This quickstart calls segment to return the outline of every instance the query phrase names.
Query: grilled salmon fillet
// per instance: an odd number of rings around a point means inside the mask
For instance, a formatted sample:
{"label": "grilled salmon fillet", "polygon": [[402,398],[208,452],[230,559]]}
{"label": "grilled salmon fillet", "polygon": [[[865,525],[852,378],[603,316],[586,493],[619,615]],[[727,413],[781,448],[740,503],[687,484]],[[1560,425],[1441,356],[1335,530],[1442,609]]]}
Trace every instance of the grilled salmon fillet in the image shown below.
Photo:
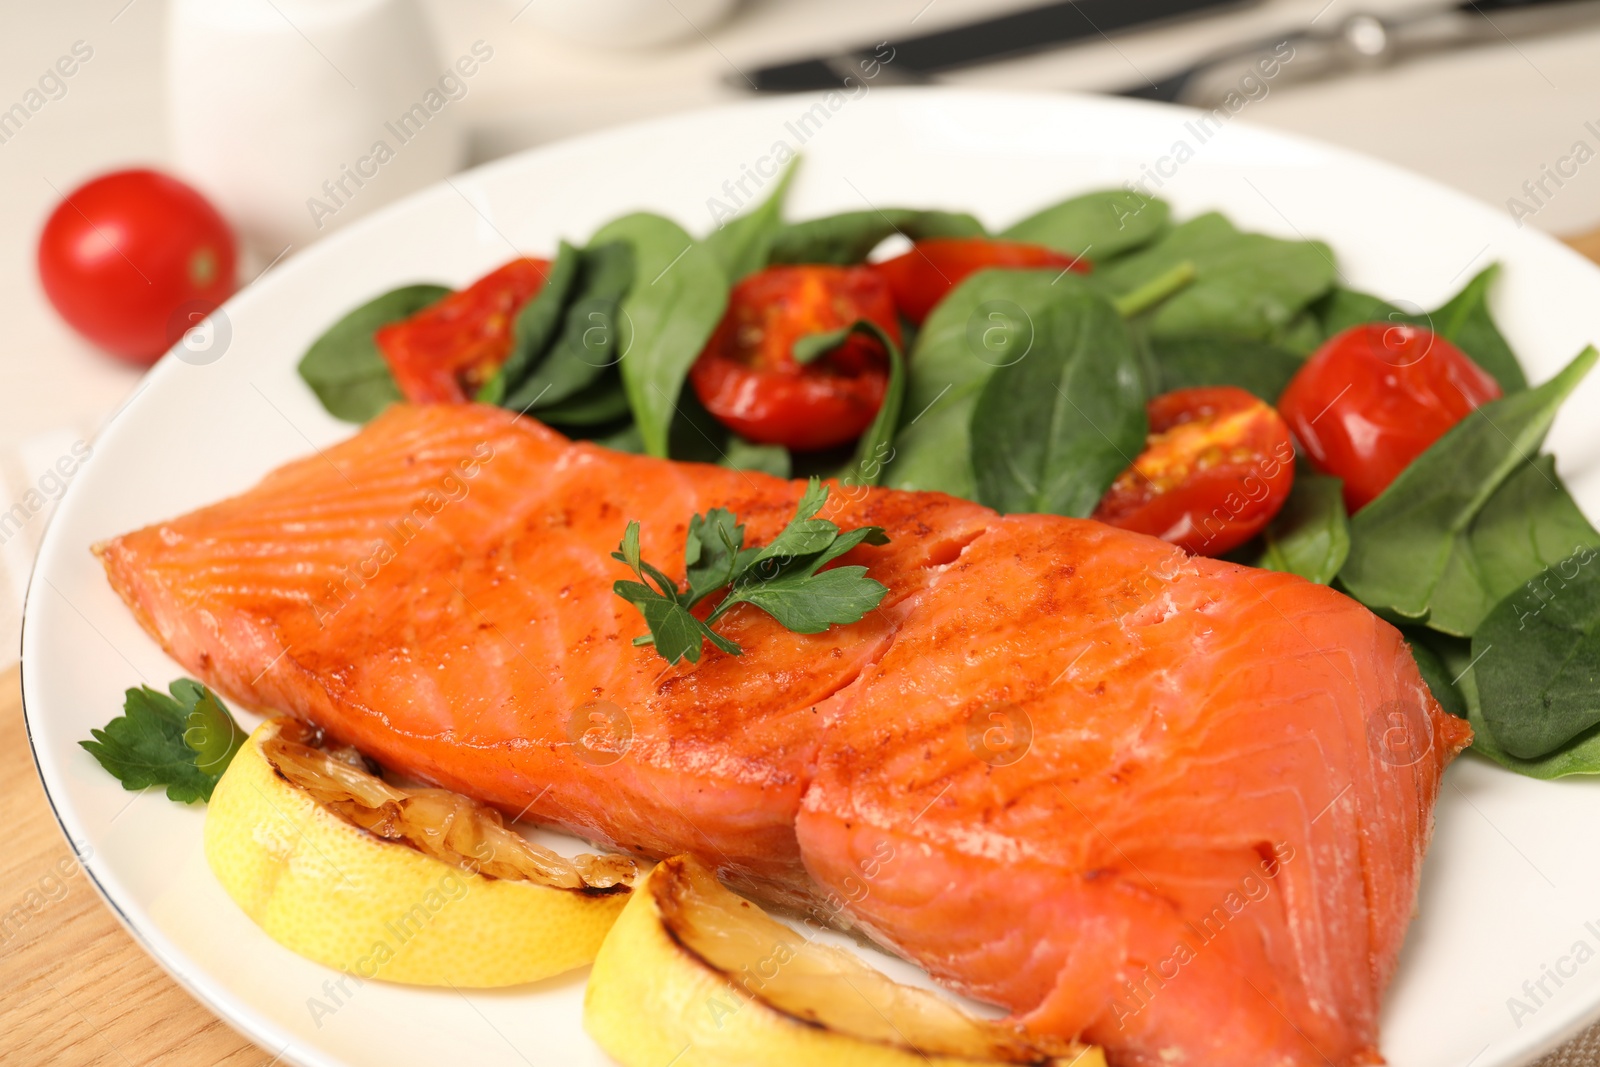
{"label": "grilled salmon fillet", "polygon": [[642,522],[643,556],[679,578],[689,516],[716,506],[734,510],[754,545],[772,539],[792,514],[803,485],[752,473],[631,456],[576,442],[495,407],[395,406],[347,442],[278,470],[246,494],[97,546],[111,582],[150,633],[187,669],[244,705],[301,715],[395,771],[463,792],[518,816],[650,857],[692,851],[738,887],[864,931],[959,990],[1010,1009],[1039,1031],[1100,1042],[1118,1064],[1268,1065],[1378,1063],[1376,1017],[1411,913],[1441,774],[1471,732],[1434,703],[1399,633],[1350,599],[1299,579],[1191,557],[1161,542],[1082,520],[997,514],[943,495],[836,486],[824,515],[843,526],[882,525],[891,541],[849,554],[890,592],[860,623],[802,636],[743,604],[718,624],[744,651],[673,666],[631,640],[647,631],[637,611],[610,591],[626,569],[610,558],[629,519]]}

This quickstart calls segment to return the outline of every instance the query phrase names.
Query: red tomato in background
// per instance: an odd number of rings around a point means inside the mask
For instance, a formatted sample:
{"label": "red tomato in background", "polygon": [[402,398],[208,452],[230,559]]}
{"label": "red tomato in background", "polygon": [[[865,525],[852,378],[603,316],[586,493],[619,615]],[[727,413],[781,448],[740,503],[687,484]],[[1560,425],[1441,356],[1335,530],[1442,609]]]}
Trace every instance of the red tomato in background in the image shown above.
{"label": "red tomato in background", "polygon": [[1086,273],[1091,267],[1080,257],[1071,257],[1042,246],[1020,242],[982,238],[937,238],[916,242],[910,251],[873,266],[888,283],[899,311],[919,326],[935,306],[959,283],[977,271],[990,268],[1030,269],[1035,268],[1071,269]]}
{"label": "red tomato in background", "polygon": [[67,195],[47,219],[36,254],[43,291],[64,320],[86,338],[115,356],[147,366],[233,292],[237,251],[233,235],[223,218],[200,194],[186,184],[155,171],[139,169],[116,172],[96,178]]}
{"label": "red tomato in background", "polygon": [[854,334],[835,350],[808,365],[798,364],[791,351],[800,337],[837,330],[864,318],[879,325],[898,345],[901,335],[888,284],[872,268],[811,265],[771,267],[746,277],[732,288],[726,313],[690,372],[690,381],[702,403],[715,418],[749,441],[782,445],[798,451],[822,449],[850,441],[867,429],[883,402],[888,380],[888,358],[880,342]]}
{"label": "red tomato in background", "polygon": [[1155,397],[1146,405],[1151,434],[1144,452],[1113,483],[1092,517],[1117,527],[1156,536],[1196,554],[1219,556],[1248,541],[1262,530],[1283,505],[1293,485],[1294,451],[1288,426],[1273,408],[1246,391],[1229,386],[1182,389]]}
{"label": "red tomato in background", "polygon": [[1477,407],[1503,394],[1497,382],[1450,342],[1418,326],[1377,323],[1354,327],[1334,336],[1307,360],[1280,397],[1279,408],[1309,459],[1318,469],[1343,479],[1346,508],[1353,513],[1378,496],[1407,465]]}
{"label": "red tomato in background", "polygon": [[401,321],[378,328],[373,337],[403,395],[412,403],[463,403],[472,398],[510,355],[515,317],[522,307],[543,287],[549,272],[550,261],[520,257]]}

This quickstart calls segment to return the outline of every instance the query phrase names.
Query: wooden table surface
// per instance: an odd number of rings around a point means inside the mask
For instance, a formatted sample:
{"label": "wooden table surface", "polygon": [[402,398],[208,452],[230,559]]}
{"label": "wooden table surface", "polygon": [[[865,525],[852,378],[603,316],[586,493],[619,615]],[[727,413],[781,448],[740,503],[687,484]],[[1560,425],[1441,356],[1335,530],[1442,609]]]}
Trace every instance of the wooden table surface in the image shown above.
{"label": "wooden table surface", "polygon": [[[179,1067],[266,1067],[275,1059],[230,1029],[172,981],[119,924],[79,869],[47,803],[33,763],[22,719],[18,669],[0,672],[0,825],[9,838],[0,850],[0,1062],[10,1067],[50,1067],[175,1065]],[[1584,254],[1600,263],[1600,230],[1569,241]]]}

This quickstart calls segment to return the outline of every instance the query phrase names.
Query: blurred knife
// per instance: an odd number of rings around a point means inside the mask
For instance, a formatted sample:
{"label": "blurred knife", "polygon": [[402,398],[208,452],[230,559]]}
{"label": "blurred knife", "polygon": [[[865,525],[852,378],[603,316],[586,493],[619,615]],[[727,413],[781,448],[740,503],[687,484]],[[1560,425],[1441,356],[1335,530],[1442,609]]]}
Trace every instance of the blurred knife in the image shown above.
{"label": "blurred knife", "polygon": [[[1468,0],[1450,5],[1388,17],[1357,11],[1329,21],[1327,28],[1313,26],[1284,36],[1229,49],[1162,78],[1159,84],[1145,84],[1122,89],[1118,95],[1204,106],[1220,103],[1231,93],[1248,93],[1240,86],[1252,74],[1277,84],[1304,82],[1361,69],[1371,69],[1423,54],[1486,44],[1508,43],[1515,37],[1533,36],[1600,20],[1600,0]],[[1324,14],[1340,0],[1331,0]]]}
{"label": "blurred knife", "polygon": [[[1253,4],[1259,0],[1072,0],[1033,8],[908,39],[893,40],[843,53],[760,68],[750,75],[749,83],[760,92],[800,92],[848,87],[845,78],[861,78],[861,63],[875,64],[884,81],[911,82],[927,81],[936,73],[1027,54],[1198,13]],[[733,83],[746,88],[746,80],[739,76]]]}

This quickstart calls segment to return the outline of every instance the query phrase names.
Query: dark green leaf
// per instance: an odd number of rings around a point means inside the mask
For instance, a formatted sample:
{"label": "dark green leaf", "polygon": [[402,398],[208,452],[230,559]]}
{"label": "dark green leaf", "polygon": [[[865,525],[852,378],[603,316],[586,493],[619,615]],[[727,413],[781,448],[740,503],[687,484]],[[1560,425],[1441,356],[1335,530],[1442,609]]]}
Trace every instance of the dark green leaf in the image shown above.
{"label": "dark green leaf", "polygon": [[1594,565],[1600,551],[1586,547],[1544,570],[1493,607],[1473,637],[1474,676],[1483,718],[1500,750],[1518,759],[1537,759],[1551,754],[1600,723],[1600,566]]}
{"label": "dark green leaf", "polygon": [[1348,554],[1350,543],[1349,527],[1339,479],[1302,471],[1297,473],[1288,501],[1264,532],[1264,550],[1256,565],[1266,569],[1297,574],[1319,584],[1329,584],[1339,572]]}
{"label": "dark green leaf", "polygon": [[[1351,520],[1351,552],[1339,579],[1362,603],[1460,635],[1470,634],[1474,620],[1468,583],[1483,584],[1485,569],[1474,541],[1474,524],[1501,487],[1536,454],[1560,404],[1593,365],[1598,354],[1589,347],[1553,379],[1540,387],[1493,401],[1467,417],[1408,466],[1384,492]],[[1492,573],[1532,573],[1522,547],[1539,549],[1539,541],[1529,536],[1520,543],[1507,533],[1499,506],[1486,518],[1481,551],[1497,557]],[[1530,499],[1542,499],[1552,514],[1567,514],[1563,493],[1545,494],[1534,481],[1520,479],[1502,505],[1508,509]],[[1436,600],[1445,610],[1434,615]]]}
{"label": "dark green leaf", "polygon": [[536,405],[537,416],[540,421],[563,427],[601,427],[627,416],[630,410],[619,373],[604,373],[598,380],[566,399],[549,406]]}
{"label": "dark green leaf", "polygon": [[939,491],[967,499],[978,498],[970,456],[970,424],[979,393],[996,368],[1022,359],[1036,344],[1035,323],[1066,289],[1080,288],[1085,284],[1079,276],[1062,277],[1060,271],[1019,271],[985,270],[968,277],[934,308],[918,335],[907,363],[907,383],[900,427],[893,440],[893,457],[883,474],[883,483],[894,488]]}
{"label": "dark green leaf", "polygon": [[1043,245],[1067,254],[1080,255],[1093,262],[1102,262],[1147,244],[1167,230],[1170,208],[1163,200],[1145,197],[1128,189],[1112,189],[1079,195],[1044,209],[1012,225],[999,236],[1009,239]]}
{"label": "dark green leaf", "polygon": [[972,463],[980,502],[1004,512],[1035,512],[1088,517],[1109,485],[1143,448],[1147,427],[1139,369],[1128,327],[1109,302],[1086,287],[1058,286],[1058,296],[1032,312],[1033,345],[1022,358],[995,371],[983,388],[973,412],[971,428]]}
{"label": "dark green leaf", "polygon": [[900,420],[906,377],[903,355],[894,339],[878,323],[861,319],[841,329],[803,336],[794,343],[792,355],[796,362],[804,365],[831,353],[855,333],[875,340],[882,348],[889,362],[889,373],[883,402],[870,425],[860,438],[851,461],[837,477],[850,485],[876,485],[892,452],[891,442]]}
{"label": "dark green leaf", "polygon": [[1535,759],[1521,759],[1507,753],[1497,742],[1489,725],[1485,720],[1476,682],[1476,667],[1464,673],[1457,685],[1467,705],[1467,717],[1474,730],[1472,750],[1516,773],[1537,779],[1549,780],[1576,774],[1600,774],[1600,726],[1591,727],[1551,753]]}
{"label": "dark green leaf", "polygon": [[1203,336],[1177,338],[1149,338],[1148,349],[1155,376],[1154,392],[1163,392],[1200,386],[1232,385],[1244,389],[1270,404],[1275,404],[1286,386],[1303,365],[1301,358],[1275,344],[1261,341]]}
{"label": "dark green leaf", "polygon": [[789,478],[792,473],[791,457],[787,449],[780,445],[751,443],[735,435],[729,435],[721,464],[733,470],[756,471],[782,478]]}
{"label": "dark green leaf", "polygon": [[1445,663],[1430,645],[1411,633],[1406,633],[1408,643],[1419,671],[1434,697],[1445,711],[1460,718],[1467,718],[1467,707],[1464,699],[1453,680],[1454,676]]}
{"label": "dark green leaf", "polygon": [[79,742],[124,788],[135,791],[164,784],[168,798],[185,804],[209,800],[216,783],[244,740],[244,735],[220,700],[211,691],[193,680],[182,679],[172,684],[172,697],[148,687],[126,690],[123,715],[111,720],[103,730],[91,730],[92,740]]}
{"label": "dark green leaf", "polygon": [[370,301],[345,315],[310,346],[299,364],[299,373],[330,414],[345,421],[360,423],[370,420],[391,404],[404,399],[372,337],[377,328],[404,319],[451,293],[448,287],[430,284],[416,284],[395,289]]}
{"label": "dark green leaf", "polygon": [[1324,340],[1355,326],[1375,322],[1410,323],[1414,317],[1378,297],[1341,287],[1336,287],[1312,305],[1312,310],[1320,325]]}
{"label": "dark green leaf", "polygon": [[687,372],[714,330],[726,306],[729,283],[714,255],[669,219],[640,212],[609,223],[593,236],[592,247],[622,239],[633,247],[635,279],[621,305],[621,374],[641,437],[650,455],[668,456],[669,433]]}
{"label": "dark green leaf", "polygon": [[1600,538],[1570,496],[1555,470],[1553,457],[1539,456],[1530,462],[1519,464],[1473,519],[1464,536],[1459,539],[1430,604],[1429,626],[1461,637],[1472,633],[1497,602],[1546,568],[1581,548],[1600,546]]}
{"label": "dark green leaf", "polygon": [[238,725],[222,702],[208,689],[196,683],[183,680],[189,684],[180,692],[179,683],[172,684],[173,693],[189,708],[183,739],[186,746],[193,752],[196,770],[219,779],[247,738],[247,734]]}
{"label": "dark green leaf", "polygon": [[570,301],[563,311],[561,331],[525,377],[509,388],[503,406],[516,410],[538,410],[568,400],[601,378],[619,360],[623,329],[618,309],[634,280],[634,257],[632,247],[623,240],[592,245],[581,254],[581,267]]}
{"label": "dark green leaf", "polygon": [[1499,270],[1496,263],[1478,274],[1453,298],[1429,317],[1434,331],[1452,342],[1499,382],[1504,392],[1510,394],[1527,388],[1527,381],[1518,360],[1493,321],[1488,306],[1488,290]]}
{"label": "dark green leaf", "polygon": [[800,162],[798,155],[784,169],[770,195],[752,211],[724,223],[705,238],[705,243],[722,268],[730,284],[766,266],[770,247],[775,236],[783,226],[782,213],[786,196]]}
{"label": "dark green leaf", "polygon": [[914,241],[931,238],[983,236],[985,232],[981,223],[969,214],[898,208],[887,208],[848,212],[787,225],[774,235],[768,261],[775,264],[816,263],[820,264],[849,265],[861,263],[886,238],[898,233]]}
{"label": "dark green leaf", "polygon": [[767,581],[756,581],[739,588],[736,594],[740,602],[751,604],[767,612],[788,630],[806,634],[824,632],[829,626],[855,623],[881,602],[887,591],[885,586],[865,576],[867,568],[859,566],[837,567],[814,575],[787,573]]}
{"label": "dark green leaf", "polygon": [[475,399],[481,403],[501,404],[509,392],[515,391],[544,357],[563,320],[563,314],[581,269],[582,253],[563,239],[541,289],[519,311],[513,325],[511,349],[506,361],[479,391]]}
{"label": "dark green leaf", "polygon": [[1128,293],[1186,261],[1193,263],[1198,274],[1193,284],[1161,304],[1150,314],[1149,325],[1152,337],[1176,337],[1204,334],[1273,339],[1290,326],[1302,309],[1329,290],[1336,275],[1331,251],[1321,242],[1297,242],[1241,232],[1220,215],[1211,212],[1172,228],[1161,239],[1108,265],[1095,273],[1118,294]]}
{"label": "dark green leaf", "polygon": [[711,593],[727,585],[733,580],[736,562],[743,547],[745,534],[743,525],[738,524],[733,513],[725,509],[712,509],[704,515],[694,515],[690,522],[686,544],[686,575],[689,587],[688,599],[692,606]]}

